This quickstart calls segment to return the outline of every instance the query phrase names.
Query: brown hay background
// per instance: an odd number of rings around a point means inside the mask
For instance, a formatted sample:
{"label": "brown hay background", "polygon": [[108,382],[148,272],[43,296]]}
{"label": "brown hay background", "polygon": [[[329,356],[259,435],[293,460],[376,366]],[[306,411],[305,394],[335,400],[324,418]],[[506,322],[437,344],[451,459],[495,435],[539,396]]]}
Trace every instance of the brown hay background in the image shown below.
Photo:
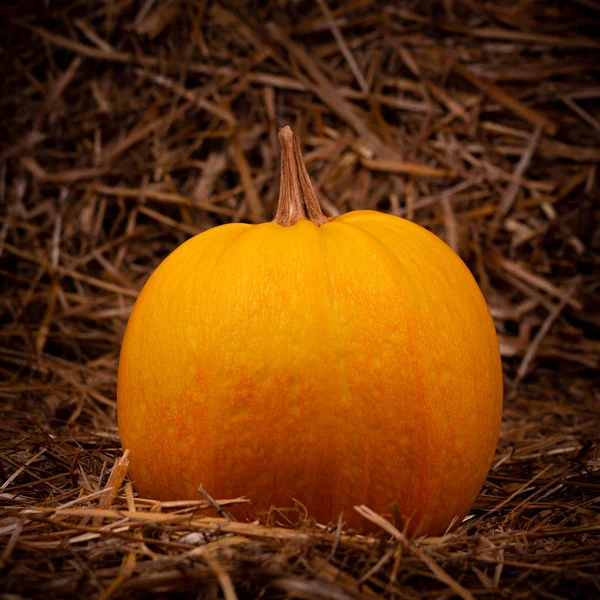
{"label": "brown hay background", "polygon": [[[3,80],[0,162],[0,431],[0,591],[5,599],[87,597],[292,598],[590,598],[600,596],[600,490],[598,361],[600,356],[598,164],[600,160],[600,4],[594,0],[564,2],[382,1],[183,2],[178,0],[23,2],[1,8]],[[388,522],[377,539],[341,535],[338,527],[290,522],[289,513],[272,513],[273,528],[218,519],[199,494],[199,503],[176,505],[135,498],[127,478],[116,426],[115,383],[120,341],[132,303],[149,274],[169,252],[192,234],[234,220],[257,222],[272,218],[278,187],[278,127],[290,123],[302,138],[307,164],[328,215],[367,207],[405,216],[433,230],[459,251],[480,282],[497,325],[505,368],[506,400],[503,428],[494,464],[472,513],[453,535],[409,541]]]}

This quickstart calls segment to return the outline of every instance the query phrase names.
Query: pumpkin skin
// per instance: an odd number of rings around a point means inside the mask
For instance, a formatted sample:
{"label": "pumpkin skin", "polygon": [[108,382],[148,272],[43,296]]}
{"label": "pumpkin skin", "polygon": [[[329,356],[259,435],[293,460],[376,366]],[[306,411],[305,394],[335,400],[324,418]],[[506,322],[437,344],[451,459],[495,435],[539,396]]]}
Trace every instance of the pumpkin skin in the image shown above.
{"label": "pumpkin skin", "polygon": [[306,218],[288,227],[275,223],[222,225],[188,240],[163,261],[145,285],[133,309],[124,337],[118,375],[118,417],[123,447],[130,450],[130,474],[140,496],[161,499],[198,499],[200,483],[217,499],[248,495],[255,509],[292,505],[293,498],[301,501],[319,522],[335,522],[342,511],[347,525],[369,529],[370,524],[352,509],[360,503],[386,515],[393,501],[408,518],[410,534],[442,534],[451,522],[460,523],[475,499],[487,475],[498,438],[502,407],[502,373],[497,337],[486,303],[473,277],[459,257],[435,235],[405,219],[372,211],[355,211],[318,226]]}

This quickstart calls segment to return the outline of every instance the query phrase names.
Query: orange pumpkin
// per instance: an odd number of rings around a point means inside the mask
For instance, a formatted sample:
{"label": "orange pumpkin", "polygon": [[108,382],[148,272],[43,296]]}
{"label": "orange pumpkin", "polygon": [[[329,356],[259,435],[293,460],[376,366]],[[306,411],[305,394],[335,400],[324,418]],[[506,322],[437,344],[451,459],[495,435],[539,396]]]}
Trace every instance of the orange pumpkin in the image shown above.
{"label": "orange pumpkin", "polygon": [[497,444],[502,406],[502,374],[497,338],[484,298],[467,267],[443,241],[420,226],[398,217],[372,211],[356,211],[328,220],[322,213],[301,156],[299,145],[289,127],[280,131],[283,152],[279,208],[275,221],[257,225],[227,224],[199,234],[175,250],[152,274],[135,304],[123,342],[118,375],[118,415],[123,447],[130,450],[131,477],[140,496],[164,499],[197,498],[200,483],[217,499],[248,495],[256,509],[290,505],[299,499],[320,522],[336,521],[341,511],[350,526],[368,525],[352,508],[359,503],[385,514],[395,501],[413,533],[439,533],[468,512],[485,479]]}

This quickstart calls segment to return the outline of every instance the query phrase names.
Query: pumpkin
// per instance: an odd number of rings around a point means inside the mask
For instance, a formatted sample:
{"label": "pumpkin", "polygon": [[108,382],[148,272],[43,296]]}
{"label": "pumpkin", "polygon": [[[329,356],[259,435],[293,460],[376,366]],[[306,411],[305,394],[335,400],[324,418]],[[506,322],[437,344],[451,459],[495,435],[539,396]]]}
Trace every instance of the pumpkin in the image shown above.
{"label": "pumpkin", "polygon": [[395,502],[413,534],[438,534],[465,517],[486,478],[498,439],[502,405],[502,374],[497,338],[487,305],[471,273],[458,256],[438,237],[406,219],[364,209],[328,219],[324,216],[306,170],[296,136],[288,126],[280,131],[282,155],[279,207],[274,221],[253,225],[237,223],[215,227],[188,240],[165,259],[148,280],[134,306],[124,336],[118,374],[118,418],[123,447],[130,450],[130,473],[139,495],[162,500],[199,498],[200,484],[215,498],[249,497],[255,511],[289,505],[297,498],[319,522],[335,522],[342,511],[345,524],[357,528],[369,524],[352,507],[362,503],[385,515]]}

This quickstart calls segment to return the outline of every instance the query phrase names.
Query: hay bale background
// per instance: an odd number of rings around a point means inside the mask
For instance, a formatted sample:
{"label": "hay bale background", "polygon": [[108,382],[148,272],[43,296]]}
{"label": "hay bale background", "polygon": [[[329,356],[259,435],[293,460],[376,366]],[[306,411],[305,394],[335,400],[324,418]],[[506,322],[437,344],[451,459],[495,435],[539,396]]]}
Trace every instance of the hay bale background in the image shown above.
{"label": "hay bale background", "polygon": [[[4,5],[0,17],[3,41],[2,145],[0,149],[0,432],[0,590],[6,598],[128,597],[253,598],[440,598],[445,597],[582,598],[599,596],[600,492],[598,363],[600,354],[598,193],[600,5],[594,0],[566,2],[372,1],[185,2],[177,0],[77,1]],[[388,522],[379,538],[358,538],[275,511],[270,517],[279,528],[231,522],[206,509],[208,501],[175,505],[136,498],[126,478],[127,460],[121,456],[115,411],[115,380],[120,341],[131,306],[148,275],[170,251],[192,234],[229,221],[272,219],[278,187],[277,127],[290,123],[303,140],[308,166],[328,214],[371,207],[410,218],[433,230],[459,251],[481,283],[499,332],[507,389],[503,429],[493,468],[470,517],[450,536],[410,541]]]}

